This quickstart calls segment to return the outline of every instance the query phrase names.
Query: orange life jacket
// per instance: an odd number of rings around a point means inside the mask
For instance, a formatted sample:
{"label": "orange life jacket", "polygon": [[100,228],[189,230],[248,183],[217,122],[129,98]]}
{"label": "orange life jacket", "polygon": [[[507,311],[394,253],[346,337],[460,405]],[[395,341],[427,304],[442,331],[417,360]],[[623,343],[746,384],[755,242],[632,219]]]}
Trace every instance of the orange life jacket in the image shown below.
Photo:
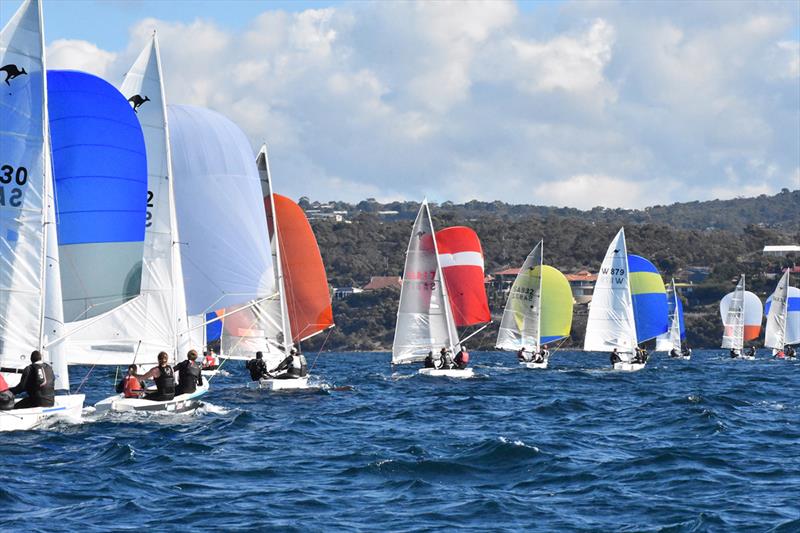
{"label": "orange life jacket", "polygon": [[126,376],[124,379],[123,389],[123,393],[126,398],[138,398],[142,390],[141,388],[141,384],[136,376]]}
{"label": "orange life jacket", "polygon": [[216,359],[212,354],[211,356],[210,354],[205,356],[203,364],[204,367],[212,367],[217,365]]}

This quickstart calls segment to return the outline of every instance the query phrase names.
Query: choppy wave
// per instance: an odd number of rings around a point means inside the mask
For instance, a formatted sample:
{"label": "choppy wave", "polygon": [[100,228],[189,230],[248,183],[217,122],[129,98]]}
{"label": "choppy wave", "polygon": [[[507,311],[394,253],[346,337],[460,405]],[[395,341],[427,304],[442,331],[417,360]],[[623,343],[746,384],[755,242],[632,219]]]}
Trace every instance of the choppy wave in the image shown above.
{"label": "choppy wave", "polygon": [[[605,370],[606,356],[559,351],[548,370],[521,369],[511,354],[475,353],[481,379],[462,380],[422,378],[413,367],[390,367],[388,354],[333,354],[319,359],[314,391],[279,394],[244,389],[245,372],[241,363],[229,362],[225,379],[215,379],[204,406],[190,414],[95,413],[86,408],[84,424],[55,423],[36,431],[3,435],[0,445],[0,530],[32,529],[42,531],[106,531],[129,527],[159,531],[168,529],[326,531],[506,530],[513,531],[800,531],[800,458],[800,363],[788,361],[732,361],[717,352],[696,352],[691,362],[657,358],[639,373],[616,373]],[[85,391],[90,404],[109,394],[115,369],[95,369]],[[77,384],[89,369],[74,368],[71,376]]]}

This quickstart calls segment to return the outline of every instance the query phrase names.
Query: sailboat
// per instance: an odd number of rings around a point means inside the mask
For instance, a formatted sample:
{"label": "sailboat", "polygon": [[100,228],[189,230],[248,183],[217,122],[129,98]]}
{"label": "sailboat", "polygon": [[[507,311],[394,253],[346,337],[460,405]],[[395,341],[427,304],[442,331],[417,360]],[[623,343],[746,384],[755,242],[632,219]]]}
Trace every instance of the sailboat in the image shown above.
{"label": "sailboat", "polygon": [[765,337],[765,347],[773,348],[773,356],[783,351],[785,347],[800,343],[800,290],[790,285],[790,270],[788,267],[780,279],[774,292],[767,300],[764,311],[767,319]]}
{"label": "sailboat", "polygon": [[[49,135],[48,102],[42,10],[38,0],[25,0],[0,33],[0,63],[7,74],[13,69],[18,75],[7,76],[6,85],[0,93],[0,153],[3,159],[3,179],[0,183],[0,349],[0,370],[10,386],[18,383],[22,369],[29,364],[28,356],[19,356],[35,347],[42,353],[44,361],[53,366],[56,392],[69,391],[69,377],[63,342],[63,312]],[[0,411],[0,431],[26,430],[56,416],[78,423],[82,417],[84,394],[56,394],[54,406]]]}
{"label": "sailboat", "polygon": [[[466,325],[490,321],[483,282],[483,259],[476,237],[461,229],[448,235],[435,234],[427,200],[424,199],[414,223],[406,255],[392,355],[392,364],[405,364],[424,360],[429,353],[444,348],[454,354],[463,347],[457,330],[456,315],[461,324]],[[423,368],[418,371],[422,375],[470,378],[473,374],[471,366],[463,369]],[[468,269],[453,270],[449,283],[443,272],[443,258],[450,270],[460,266]],[[448,293],[454,288],[458,306],[454,315],[453,302]],[[445,244],[444,250],[440,250],[438,242]]]}
{"label": "sailboat", "polygon": [[[682,349],[682,341],[685,337],[685,328],[683,314],[683,308],[681,300],[677,292],[674,279],[672,279],[670,287],[669,312],[670,325],[668,331],[656,338],[656,346],[654,351],[659,352],[668,352],[671,358],[688,360],[692,357],[690,351],[684,352]],[[672,355],[676,353],[679,355]]]}
{"label": "sailboat", "polygon": [[762,305],[760,299],[753,293],[745,290],[746,282],[744,273],[742,274],[733,292],[727,294],[720,302],[720,311],[724,329],[721,347],[729,349],[732,357],[749,360],[755,359],[755,357],[743,353],[744,342],[759,338],[762,318]]}
{"label": "sailboat", "polygon": [[647,362],[635,356],[640,344],[668,331],[668,309],[665,286],[655,266],[645,258],[627,253],[624,228],[621,228],[609,246],[600,269],[589,310],[584,346],[584,351],[616,352],[617,359],[613,363],[613,370],[630,371],[642,370]]}
{"label": "sailboat", "polygon": [[[222,331],[221,346],[225,357],[235,359],[251,359],[255,351],[261,351],[268,368],[273,369],[290,354],[293,347],[299,348],[302,342],[335,326],[325,268],[313,230],[300,206],[287,197],[273,193],[267,150],[264,144],[257,155],[256,163],[260,176],[269,236],[268,241],[272,256],[277,294],[254,305],[225,321]],[[248,383],[248,387],[275,390],[303,389],[309,387],[307,376],[283,379],[265,378]]]}
{"label": "sailboat", "polygon": [[[540,241],[526,258],[510,290],[499,328],[496,345],[498,349],[519,352],[538,353],[543,346],[569,336],[572,319],[573,298],[569,283],[564,275],[556,269],[543,263],[543,241]],[[543,369],[548,367],[548,357],[541,362],[519,361],[522,366],[533,369]]]}

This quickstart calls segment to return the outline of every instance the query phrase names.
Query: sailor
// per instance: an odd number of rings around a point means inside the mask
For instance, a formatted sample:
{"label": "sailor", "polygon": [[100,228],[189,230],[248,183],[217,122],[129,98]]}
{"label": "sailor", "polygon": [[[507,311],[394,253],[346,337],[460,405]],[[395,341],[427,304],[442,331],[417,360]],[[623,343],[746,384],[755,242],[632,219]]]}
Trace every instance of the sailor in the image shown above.
{"label": "sailor", "polygon": [[739,354],[737,350],[733,348],[731,348],[730,351],[730,358],[735,358],[739,357]]}
{"label": "sailor", "polygon": [[465,347],[463,345],[461,349],[456,356],[454,362],[456,368],[460,369],[464,369],[468,366],[469,360],[469,355]]}
{"label": "sailor", "polygon": [[517,353],[517,355],[519,362],[527,362],[527,359],[525,355],[525,350],[524,345]]}
{"label": "sailor", "polygon": [[612,366],[616,363],[621,362],[621,359],[618,352],[617,348],[614,348],[611,353],[610,357],[610,361],[612,365]]}
{"label": "sailor", "polygon": [[207,370],[214,370],[218,368],[218,362],[213,350],[210,350],[206,352],[205,351],[202,363],[202,369]]}
{"label": "sailor", "polygon": [[178,373],[178,384],[176,392],[177,395],[192,393],[196,391],[197,386],[202,386],[203,383],[200,365],[196,362],[198,355],[196,350],[192,349],[187,354],[187,359],[174,367],[174,371]]}
{"label": "sailor", "polygon": [[669,355],[670,357],[675,358],[679,357],[681,354],[678,349],[677,347],[673,347],[670,352]]}
{"label": "sailor", "polygon": [[125,398],[141,398],[144,393],[144,386],[137,376],[137,372],[138,368],[136,364],[131,364],[128,368],[128,372],[126,376],[125,375],[117,386],[116,391],[123,394]]}
{"label": "sailor", "polygon": [[747,352],[747,356],[755,358],[756,352],[756,351],[755,347],[751,345],[748,350]]}
{"label": "sailor", "polygon": [[14,394],[10,390],[2,374],[0,374],[0,411],[9,410],[14,409]]}
{"label": "sailor", "polygon": [[435,368],[432,349],[425,358],[424,363],[424,368]]}
{"label": "sailor", "polygon": [[254,381],[258,381],[263,378],[267,378],[271,377],[268,372],[266,364],[263,359],[263,354],[261,351],[257,351],[254,359],[249,360],[246,364],[246,369],[250,372],[251,380]]}
{"label": "sailor", "polygon": [[275,376],[276,379],[293,379],[307,376],[307,363],[305,357],[294,348],[292,348],[289,355],[274,369],[270,372]]}
{"label": "sailor", "polygon": [[155,401],[168,401],[174,399],[176,390],[173,368],[168,364],[169,355],[163,351],[158,354],[158,365],[138,378],[144,381],[150,379],[154,380],[156,385],[157,391],[145,394],[145,399]]}
{"label": "sailor", "polygon": [[542,362],[547,361],[549,358],[550,353],[547,344],[546,344],[542,346],[540,353],[540,354],[542,358]]}
{"label": "sailor", "polygon": [[452,353],[449,348],[443,347],[440,352],[441,358],[441,369],[449,369],[453,368],[453,364]]}
{"label": "sailor", "polygon": [[787,358],[795,358],[796,354],[796,352],[793,346],[791,345],[787,345],[785,349],[785,354]]}
{"label": "sailor", "polygon": [[46,363],[42,362],[42,357],[39,351],[36,350],[31,353],[30,358],[31,364],[24,369],[18,385],[9,389],[12,394],[27,393],[27,397],[17,402],[14,408],[19,409],[35,407],[52,407],[55,403],[55,377],[52,368]]}
{"label": "sailor", "polygon": [[691,348],[687,346],[682,352],[682,355],[685,357],[691,357],[692,353],[692,349]]}

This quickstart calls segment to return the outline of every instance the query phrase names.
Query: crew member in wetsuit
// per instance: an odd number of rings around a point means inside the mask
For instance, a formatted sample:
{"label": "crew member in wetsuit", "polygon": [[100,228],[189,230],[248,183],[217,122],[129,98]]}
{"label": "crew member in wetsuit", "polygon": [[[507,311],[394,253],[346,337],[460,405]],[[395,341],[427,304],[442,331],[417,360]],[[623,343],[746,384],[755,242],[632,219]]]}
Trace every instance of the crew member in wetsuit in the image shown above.
{"label": "crew member in wetsuit", "polygon": [[748,350],[747,352],[747,356],[749,357],[753,357],[754,358],[756,354],[756,351],[755,347],[751,345]]}
{"label": "crew member in wetsuit", "polygon": [[453,368],[452,355],[449,348],[443,347],[440,352],[440,365],[441,363],[440,369],[449,369]]}
{"label": "crew member in wetsuit", "polygon": [[541,349],[540,354],[542,361],[542,362],[546,362],[549,358],[550,353],[548,347],[548,345],[544,344]]}
{"label": "crew member in wetsuit", "polygon": [[37,407],[52,407],[55,403],[55,377],[51,366],[42,361],[42,357],[39,351],[33,351],[30,356],[31,364],[24,369],[18,385],[9,389],[15,395],[23,392],[27,392],[27,397],[17,402],[14,408],[19,409]]}
{"label": "crew member in wetsuit", "polygon": [[522,363],[522,362],[526,362],[528,361],[525,355],[525,349],[523,346],[517,353],[518,361]]}
{"label": "crew member in wetsuit", "polygon": [[671,358],[676,358],[680,356],[681,354],[677,348],[675,347],[673,347],[670,352],[669,355]]}
{"label": "crew member in wetsuit", "polygon": [[735,358],[739,357],[739,354],[737,350],[733,348],[731,348],[729,354],[730,352],[730,358]]}
{"label": "crew member in wetsuit", "polygon": [[465,347],[463,345],[461,349],[456,356],[454,362],[456,368],[464,370],[468,366],[469,360],[469,355]]}
{"label": "crew member in wetsuit", "polygon": [[174,371],[178,374],[178,383],[176,395],[191,393],[196,391],[197,386],[202,386],[203,383],[200,365],[196,362],[198,355],[196,350],[192,349],[187,354],[187,359],[174,367]]}
{"label": "crew member in wetsuit", "polygon": [[274,369],[270,372],[275,376],[276,379],[293,379],[307,376],[307,363],[305,357],[294,348],[292,348],[289,355]]}
{"label": "crew member in wetsuit", "polygon": [[787,358],[795,358],[796,356],[796,352],[793,346],[791,345],[787,345],[785,349],[785,354]]}
{"label": "crew member in wetsuit", "polygon": [[14,409],[14,394],[11,392],[9,387],[1,373],[0,375],[0,411],[9,410]]}
{"label": "crew member in wetsuit", "polygon": [[145,399],[156,401],[168,401],[174,399],[176,390],[175,383],[174,372],[172,368],[168,363],[169,355],[163,351],[158,354],[158,365],[139,378],[143,381],[150,379],[154,380],[157,388],[156,392],[152,392],[145,395]]}
{"label": "crew member in wetsuit", "polygon": [[614,348],[611,353],[610,356],[610,361],[613,367],[614,364],[622,361],[619,355],[617,348]]}
{"label": "crew member in wetsuit", "polygon": [[685,357],[691,357],[692,353],[692,349],[691,348],[687,346],[682,352],[682,355]]}
{"label": "crew member in wetsuit", "polygon": [[137,372],[138,368],[136,364],[131,364],[128,368],[128,372],[126,376],[124,376],[116,388],[116,391],[123,394],[125,398],[141,398],[144,393],[144,385],[137,376]]}
{"label": "crew member in wetsuit", "polygon": [[272,377],[269,373],[266,364],[263,359],[263,353],[259,350],[255,355],[255,359],[249,360],[246,364],[246,369],[249,371],[252,381],[258,381],[263,378],[268,378]]}
{"label": "crew member in wetsuit", "polygon": [[424,364],[424,368],[435,368],[435,366],[433,356],[433,352],[429,351],[428,355],[425,357]]}

